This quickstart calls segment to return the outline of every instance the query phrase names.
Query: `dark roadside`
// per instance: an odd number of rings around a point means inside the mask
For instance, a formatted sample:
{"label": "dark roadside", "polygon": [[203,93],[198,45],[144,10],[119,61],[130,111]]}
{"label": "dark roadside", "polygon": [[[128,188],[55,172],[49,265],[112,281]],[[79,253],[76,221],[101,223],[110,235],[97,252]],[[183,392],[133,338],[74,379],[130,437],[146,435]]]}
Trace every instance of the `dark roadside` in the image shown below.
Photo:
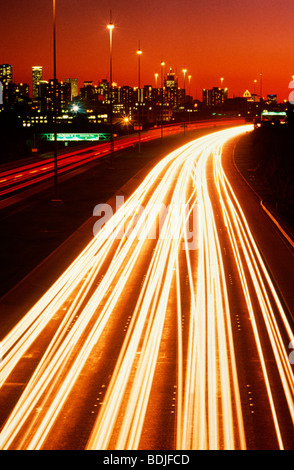
{"label": "dark roadside", "polygon": [[264,206],[273,216],[289,235],[292,240],[294,240],[294,126],[286,125],[270,125],[255,129],[253,132],[243,135],[239,140],[235,149],[234,159],[237,167],[248,183],[261,199]]}

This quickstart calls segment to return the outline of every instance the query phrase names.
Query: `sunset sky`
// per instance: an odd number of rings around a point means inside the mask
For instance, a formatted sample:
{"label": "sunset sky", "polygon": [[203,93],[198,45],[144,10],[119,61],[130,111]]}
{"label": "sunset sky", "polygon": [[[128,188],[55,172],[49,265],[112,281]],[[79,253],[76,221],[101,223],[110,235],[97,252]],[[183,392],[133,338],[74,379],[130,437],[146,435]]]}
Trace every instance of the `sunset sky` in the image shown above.
{"label": "sunset sky", "polygon": [[[191,93],[195,98],[202,99],[202,89],[220,85],[220,78],[224,77],[223,86],[228,88],[230,97],[243,95],[245,90],[254,91],[254,80],[258,80],[255,92],[260,90],[259,79],[262,72],[262,94],[278,93],[278,102],[287,99],[289,94],[288,86],[294,71],[294,0],[95,0],[56,0],[57,50],[57,75],[60,81],[66,78],[77,78],[80,87],[85,80],[93,80],[95,85],[100,78],[109,78],[109,33],[106,27],[111,11],[115,28],[113,32],[113,80],[120,86],[127,85],[136,86],[138,82],[138,59],[136,53],[139,41],[143,52],[141,59],[141,85],[155,85],[154,73],[160,73],[161,60],[165,61],[167,70],[171,66],[179,76],[179,86],[184,86],[182,69],[186,68],[191,76]],[[8,0],[1,3],[0,22],[1,31],[0,54],[0,63],[13,64],[14,81],[32,84],[31,69],[33,65],[43,65],[43,79],[53,78],[53,53],[52,0]]]}

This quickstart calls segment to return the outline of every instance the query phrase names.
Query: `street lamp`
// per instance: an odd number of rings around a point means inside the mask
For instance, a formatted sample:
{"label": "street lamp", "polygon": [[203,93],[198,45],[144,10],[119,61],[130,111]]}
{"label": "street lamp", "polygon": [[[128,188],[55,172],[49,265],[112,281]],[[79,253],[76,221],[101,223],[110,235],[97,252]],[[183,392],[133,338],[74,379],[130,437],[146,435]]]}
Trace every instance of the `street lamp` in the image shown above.
{"label": "street lamp", "polygon": [[[189,86],[189,97],[191,96],[190,89],[190,84],[192,76],[190,75],[188,76]],[[189,122],[190,124],[191,115],[191,111],[189,108]]]}
{"label": "street lamp", "polygon": [[138,59],[138,148],[139,154],[141,151],[140,130],[141,125],[140,114],[141,93],[140,86],[140,60],[142,53],[142,51],[140,47],[140,41],[139,43],[139,47],[137,51]]}
{"label": "street lamp", "polygon": [[[156,104],[158,101],[158,90],[157,86],[158,76],[160,74],[156,73],[154,75],[155,79],[155,83],[156,95]],[[156,111],[156,127],[158,123],[158,116]]]}
{"label": "street lamp", "polygon": [[110,21],[107,27],[109,31],[110,45],[110,85],[109,89],[110,93],[110,141],[110,165],[112,169],[113,163],[113,103],[112,76],[112,34],[114,26],[112,22],[111,13],[110,11]]}
{"label": "street lamp", "polygon": [[182,71],[184,75],[184,105],[185,107],[186,95],[185,80],[186,72],[187,74],[187,69],[183,69]]}

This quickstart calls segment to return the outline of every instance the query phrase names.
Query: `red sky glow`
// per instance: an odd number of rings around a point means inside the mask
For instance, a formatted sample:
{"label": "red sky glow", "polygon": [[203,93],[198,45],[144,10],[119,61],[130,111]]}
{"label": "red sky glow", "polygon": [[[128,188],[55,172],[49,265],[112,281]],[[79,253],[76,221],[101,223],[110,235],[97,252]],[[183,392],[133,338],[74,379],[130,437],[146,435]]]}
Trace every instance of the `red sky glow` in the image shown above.
{"label": "red sky glow", "polygon": [[[162,59],[166,64],[166,70],[171,66],[179,77],[179,86],[184,86],[182,69],[186,68],[191,76],[190,90],[194,98],[202,99],[202,89],[221,85],[220,77],[224,77],[223,86],[228,88],[230,96],[242,96],[245,90],[254,91],[254,79],[257,80],[255,91],[260,92],[260,76],[262,72],[262,95],[276,93],[280,102],[289,96],[288,86],[294,74],[293,48],[294,40],[294,30],[293,26],[294,0],[150,0],[146,1],[138,0],[56,0],[57,75],[60,80],[67,78],[77,78],[80,87],[85,80],[92,80],[96,84],[101,78],[109,78],[109,34],[106,26],[109,20],[110,10],[115,28],[113,32],[113,80],[120,86],[127,85],[136,86],[138,77],[137,51],[139,40],[143,53],[141,60],[141,85],[155,85],[154,73],[160,73]],[[52,0],[12,0],[1,4],[1,24],[0,63],[13,64],[14,82],[25,82],[32,86],[31,69],[33,65],[43,65],[43,79],[53,78],[53,50]]]}

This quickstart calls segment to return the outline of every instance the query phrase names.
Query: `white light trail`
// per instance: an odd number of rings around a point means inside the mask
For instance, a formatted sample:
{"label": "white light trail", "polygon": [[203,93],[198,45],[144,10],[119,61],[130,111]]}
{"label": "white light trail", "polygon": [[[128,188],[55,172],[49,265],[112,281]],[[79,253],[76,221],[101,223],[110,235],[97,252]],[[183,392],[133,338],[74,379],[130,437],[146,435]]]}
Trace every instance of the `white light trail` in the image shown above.
{"label": "white light trail", "polygon": [[[252,236],[245,217],[222,169],[221,156],[223,145],[230,139],[251,130],[253,126],[242,126],[216,132],[198,139],[173,152],[156,165],[132,196],[118,210],[80,255],[2,342],[1,387],[5,385],[23,357],[54,320],[58,319],[58,326],[44,347],[44,351],[24,390],[2,429],[1,449],[45,449],[51,433],[81,374],[87,374],[88,362],[110,323],[115,321],[115,314],[125,290],[142,264],[146,263],[146,274],[141,287],[135,293],[137,300],[114,367],[103,402],[88,440],[87,449],[139,449],[154,383],[157,363],[173,287],[177,301],[173,307],[178,346],[175,367],[177,371],[176,449],[246,449],[246,440],[240,391],[226,275],[211,196],[211,183],[217,192],[237,266],[258,352],[279,446],[284,447],[268,370],[263,353],[263,346],[252,303],[252,295],[258,299],[269,339],[277,365],[290,413],[294,417],[294,379],[287,353],[275,316],[278,312],[290,341],[292,333],[278,296]],[[185,313],[188,319],[188,339],[185,345],[181,324],[183,299],[181,280],[187,274],[191,309]],[[195,206],[198,210],[197,251],[191,249],[187,228]],[[156,226],[162,205],[169,206],[159,237],[155,239],[149,236]],[[207,179],[207,165],[213,157],[213,183]],[[247,272],[254,286],[254,292],[248,288]],[[184,258],[186,273],[179,268]],[[124,229],[125,237],[118,238]]]}

